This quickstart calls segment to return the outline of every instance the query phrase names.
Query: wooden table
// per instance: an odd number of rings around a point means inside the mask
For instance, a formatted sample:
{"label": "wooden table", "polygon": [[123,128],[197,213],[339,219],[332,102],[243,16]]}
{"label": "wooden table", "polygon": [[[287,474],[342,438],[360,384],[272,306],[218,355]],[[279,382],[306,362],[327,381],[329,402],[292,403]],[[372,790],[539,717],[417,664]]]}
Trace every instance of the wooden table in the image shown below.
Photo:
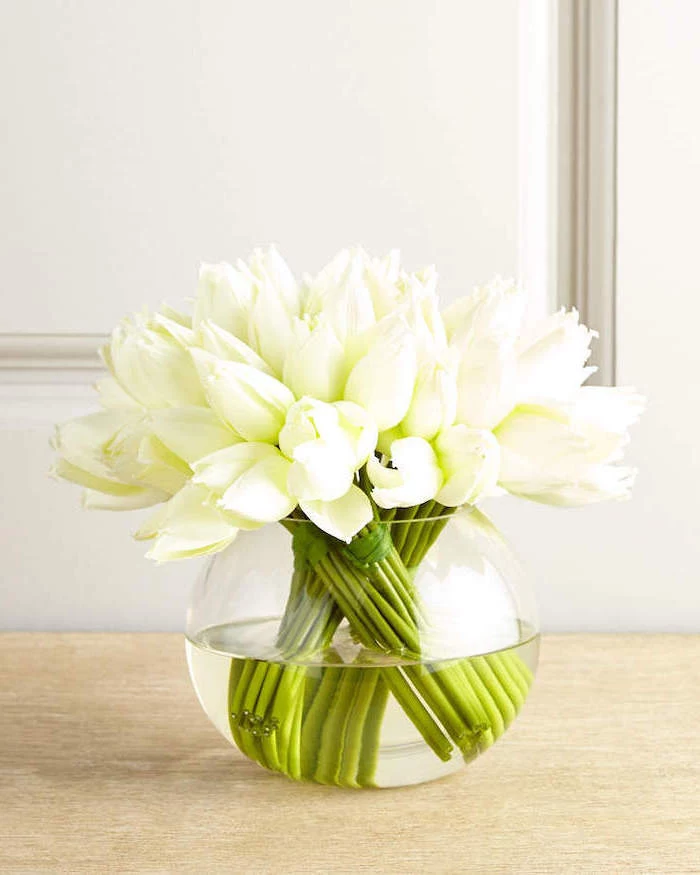
{"label": "wooden table", "polygon": [[502,742],[457,776],[419,787],[379,791],[347,791],[296,784],[265,772],[230,749],[204,717],[189,685],[181,636],[130,634],[4,634],[0,644],[0,873],[109,872],[293,873],[659,873],[700,872],[700,636],[553,636],[544,640],[539,680],[520,719]]}

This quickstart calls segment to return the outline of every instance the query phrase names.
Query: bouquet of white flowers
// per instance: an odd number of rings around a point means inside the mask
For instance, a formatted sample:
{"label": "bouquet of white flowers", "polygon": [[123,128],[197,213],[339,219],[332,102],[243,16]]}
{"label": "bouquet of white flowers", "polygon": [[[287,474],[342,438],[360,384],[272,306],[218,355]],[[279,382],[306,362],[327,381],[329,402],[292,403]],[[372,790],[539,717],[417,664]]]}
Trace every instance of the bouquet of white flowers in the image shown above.
{"label": "bouquet of white flowers", "polygon": [[[247,263],[203,265],[191,316],[164,306],[157,313],[139,313],[119,324],[101,353],[111,375],[97,384],[103,410],[57,427],[55,474],[85,487],[85,506],[114,510],[158,506],[135,535],[153,542],[148,555],[159,562],[213,553],[228,546],[239,533],[277,521],[290,530],[296,565],[277,641],[281,654],[312,653],[326,648],[344,617],[361,645],[408,661],[382,670],[383,687],[373,681],[355,731],[345,735],[359,740],[356,755],[312,751],[304,741],[303,720],[321,720],[325,695],[342,709],[341,679],[330,678],[311,708],[303,665],[233,659],[231,671],[232,732],[241,750],[264,765],[298,778],[319,777],[319,761],[334,784],[371,784],[377,736],[371,729],[391,693],[438,756],[446,758],[454,743],[468,758],[502,730],[501,698],[521,703],[532,678],[516,657],[484,664],[479,678],[468,660],[426,670],[419,664],[421,607],[413,586],[413,572],[438,537],[452,510],[504,492],[555,505],[572,506],[627,496],[635,473],[619,465],[630,424],[638,418],[643,400],[630,389],[581,386],[594,369],[586,365],[593,332],[579,323],[577,312],[559,312],[537,327],[523,328],[524,296],[513,283],[497,279],[439,312],[435,270],[403,271],[396,252],[374,260],[361,251],[342,251],[317,275],[298,282],[275,249],[254,252]],[[238,714],[274,713],[274,744],[265,733],[246,732]],[[387,523],[411,520],[420,525],[392,526]]]}

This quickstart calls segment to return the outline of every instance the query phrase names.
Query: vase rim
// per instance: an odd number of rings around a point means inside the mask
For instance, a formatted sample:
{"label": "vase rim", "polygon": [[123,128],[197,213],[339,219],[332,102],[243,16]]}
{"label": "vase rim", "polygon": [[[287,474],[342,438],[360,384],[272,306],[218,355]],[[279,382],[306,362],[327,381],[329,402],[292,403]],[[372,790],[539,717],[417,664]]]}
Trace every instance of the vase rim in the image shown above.
{"label": "vase rim", "polygon": [[[443,511],[402,519],[380,519],[375,521],[388,526],[393,526],[419,524],[428,522],[453,519],[458,516],[462,516],[470,514],[477,509],[474,505],[465,504],[457,507],[447,507],[441,506]],[[292,517],[287,517],[284,522],[301,525],[314,525],[313,521],[307,518],[303,519]],[[409,509],[403,508],[397,508],[398,513],[403,512]]]}

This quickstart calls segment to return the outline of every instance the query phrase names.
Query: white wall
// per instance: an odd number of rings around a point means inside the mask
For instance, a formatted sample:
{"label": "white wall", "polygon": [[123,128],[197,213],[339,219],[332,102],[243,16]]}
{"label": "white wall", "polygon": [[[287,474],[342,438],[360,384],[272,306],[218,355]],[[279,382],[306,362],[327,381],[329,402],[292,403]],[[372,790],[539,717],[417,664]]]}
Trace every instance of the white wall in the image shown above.
{"label": "white wall", "polygon": [[26,0],[1,3],[0,92],[3,116],[0,228],[3,286],[22,293],[0,315],[2,331],[107,332],[126,310],[191,295],[199,261],[235,257],[274,239],[298,270],[311,270],[344,246],[359,242],[376,251],[401,245],[411,263],[437,262],[447,289],[460,290],[498,271],[512,275],[516,266],[516,0],[427,3],[416,0],[355,0],[351,3],[269,0],[129,0],[120,4],[101,0]]}
{"label": "white wall", "polygon": [[[101,0],[0,0],[0,100],[3,128],[0,146],[0,261],[4,305],[0,310],[0,331],[27,333],[105,333],[125,311],[165,299],[175,303],[192,293],[199,261],[237,258],[257,244],[275,240],[297,270],[314,270],[343,245],[360,242],[375,251],[401,245],[409,264],[438,263],[447,298],[498,271],[512,275],[516,268],[517,162],[517,0],[426,3],[421,0],[356,0],[352,3],[207,0],[132,0],[116,4]],[[82,387],[90,373],[7,367],[0,369],[0,450],[3,461],[3,500],[0,504],[0,627],[180,629],[194,564],[154,568],[127,534],[138,525],[134,515],[87,513],[78,508],[78,489],[48,481],[50,423],[86,410],[92,399]],[[26,346],[26,365],[42,364]]]}

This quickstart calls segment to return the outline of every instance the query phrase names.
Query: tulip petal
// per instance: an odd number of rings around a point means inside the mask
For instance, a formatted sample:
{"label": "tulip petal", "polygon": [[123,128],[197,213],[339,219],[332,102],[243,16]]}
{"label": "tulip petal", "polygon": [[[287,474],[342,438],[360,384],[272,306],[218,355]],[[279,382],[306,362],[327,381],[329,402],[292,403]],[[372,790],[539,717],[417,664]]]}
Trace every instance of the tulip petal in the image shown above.
{"label": "tulip petal", "polygon": [[103,352],[103,356],[114,377],[125,391],[143,406],[151,408],[204,405],[205,401],[202,389],[182,335],[187,329],[170,320],[170,331],[167,318],[136,314],[132,319],[124,319],[112,333],[109,349]]}
{"label": "tulip petal", "polygon": [[373,519],[372,507],[368,497],[359,487],[353,485],[344,496],[333,501],[300,501],[300,507],[313,523],[327,533],[334,537],[347,542]]}
{"label": "tulip petal", "polygon": [[407,436],[417,436],[431,441],[438,432],[453,424],[456,415],[458,395],[455,375],[449,370],[433,362],[426,364],[420,369],[410,407],[401,425],[402,432]]}
{"label": "tulip petal", "polygon": [[366,282],[366,271],[369,265],[369,259],[361,249],[350,250],[346,249],[337,254],[320,272],[311,282],[307,299],[306,311],[313,314],[323,313],[339,341],[345,346],[350,339],[358,336],[375,325],[376,320],[372,298]]}
{"label": "tulip petal", "polygon": [[500,463],[500,446],[491,431],[471,429],[463,425],[457,425],[443,431],[434,442],[437,456],[445,481],[442,487],[436,496],[436,500],[445,506],[456,507],[466,503],[472,504],[485,495],[494,494],[499,475]]}
{"label": "tulip petal", "polygon": [[248,316],[253,296],[253,284],[246,274],[226,263],[218,264],[202,264],[200,268],[198,289],[193,312],[193,325],[196,329],[205,321],[211,322],[243,341],[247,341],[247,332]]}
{"label": "tulip petal", "polygon": [[165,501],[169,498],[169,494],[157,489],[142,488],[128,495],[116,495],[108,494],[88,488],[83,491],[82,506],[87,509],[98,510],[123,511],[146,508]]}
{"label": "tulip petal", "polygon": [[207,489],[196,485],[190,485],[182,490],[163,507],[157,511],[154,519],[148,521],[136,535],[138,539],[155,538],[154,545],[146,556],[159,562],[168,561],[213,553],[222,549],[234,539],[238,531],[237,518],[218,508]]}
{"label": "tulip petal", "polygon": [[192,482],[206,486],[209,490],[221,495],[228,489],[235,480],[241,476],[254,465],[268,458],[280,456],[279,450],[266,442],[243,442],[227,447],[201,459],[193,464],[194,476]]}
{"label": "tulip petal", "polygon": [[378,506],[383,508],[412,507],[434,498],[442,485],[443,477],[433,448],[427,441],[417,437],[408,437],[394,441],[391,446],[391,468],[381,465],[376,458],[370,458],[367,465],[367,471],[370,479],[375,487],[372,492],[372,497]]}
{"label": "tulip petal", "polygon": [[129,409],[138,411],[142,408],[134,398],[123,389],[116,379],[110,376],[97,381],[95,386],[100,398],[100,402],[104,408],[111,409]]}
{"label": "tulip petal", "polygon": [[597,334],[579,322],[579,316],[576,310],[567,311],[563,309],[542,322],[519,345],[517,398],[521,401],[542,398],[568,398],[597,369],[585,366],[590,354],[590,343]]}
{"label": "tulip petal", "polygon": [[516,397],[516,360],[513,345],[508,343],[502,345],[481,343],[477,352],[465,355],[460,364],[457,381],[458,394],[456,416],[456,421],[477,428],[493,429],[513,409]]}
{"label": "tulip petal", "polygon": [[143,420],[143,414],[140,410],[118,409],[110,409],[101,411],[68,421],[57,426],[52,443],[54,447],[69,464],[106,480],[116,479],[113,472],[105,462],[104,449],[117,433],[125,428],[135,426]]}
{"label": "tulip petal", "polygon": [[258,283],[267,285],[273,288],[289,313],[297,314],[299,306],[299,289],[293,274],[286,262],[275,246],[271,245],[266,249],[255,249],[251,255],[246,269],[255,278]]}
{"label": "tulip petal", "polygon": [[385,325],[375,335],[369,350],[356,364],[349,375],[344,394],[345,399],[356,403],[369,413],[381,432],[398,425],[407,413],[413,394],[417,368],[415,342],[403,318],[388,317]]}
{"label": "tulip petal", "polygon": [[64,458],[59,458],[52,468],[52,475],[77,484],[91,490],[113,496],[133,499],[146,502],[138,506],[147,506],[169,499],[169,494],[162,490],[147,488],[140,485],[127,484],[117,480],[98,476],[73,464]]}
{"label": "tulip petal", "polygon": [[280,454],[263,459],[251,467],[237,479],[232,484],[224,493],[220,503],[221,507],[253,521],[263,523],[277,521],[289,515],[298,502],[287,493],[287,479],[291,463]]}
{"label": "tulip petal", "polygon": [[331,501],[343,496],[351,486],[355,470],[355,462],[348,441],[329,443],[321,438],[300,444],[293,452],[294,462],[290,466],[288,484],[290,492],[299,499]]}
{"label": "tulip petal", "polygon": [[293,342],[293,316],[287,310],[274,289],[268,284],[264,284],[258,289],[254,303],[251,309],[248,326],[248,335],[250,344],[270,366],[275,374],[282,374],[287,350]]}
{"label": "tulip petal", "polygon": [[[598,394],[595,387],[586,391],[584,403],[519,405],[495,431],[501,450],[500,485],[511,493],[537,501],[562,506],[573,506],[627,496],[635,472],[610,464],[619,460],[628,438],[624,427],[638,415],[640,400],[634,393],[610,389]],[[596,399],[601,400],[601,409],[596,410]]]}
{"label": "tulip petal", "polygon": [[288,409],[294,401],[294,397],[289,389],[277,379],[250,366],[228,361],[222,361],[201,349],[192,349],[191,354],[196,364],[209,403],[219,416],[246,440],[276,442]]}
{"label": "tulip petal", "polygon": [[227,426],[219,418],[211,409],[200,407],[183,407],[157,410],[151,414],[152,431],[170,450],[186,462],[191,464],[221,449],[239,442],[240,438]]}
{"label": "tulip petal", "polygon": [[245,364],[272,375],[273,371],[265,361],[247,344],[215,323],[205,319],[199,326],[199,338],[204,349],[221,359]]}
{"label": "tulip petal", "polygon": [[311,330],[301,320],[296,320],[294,327],[294,336],[285,358],[283,374],[284,381],[297,397],[310,396],[324,402],[336,401],[341,398],[346,375],[345,370],[345,351],[328,323],[322,321]]}

